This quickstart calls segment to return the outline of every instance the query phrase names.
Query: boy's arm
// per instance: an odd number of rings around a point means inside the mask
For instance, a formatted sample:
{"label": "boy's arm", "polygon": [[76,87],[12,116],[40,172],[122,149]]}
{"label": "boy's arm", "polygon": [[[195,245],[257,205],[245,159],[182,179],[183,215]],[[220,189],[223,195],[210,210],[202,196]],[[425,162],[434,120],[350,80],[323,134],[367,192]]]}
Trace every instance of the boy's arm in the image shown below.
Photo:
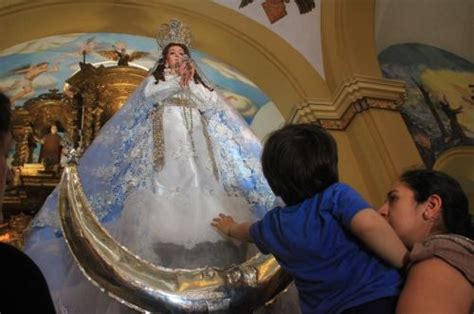
{"label": "boy's arm", "polygon": [[393,266],[398,268],[402,268],[408,260],[408,251],[400,239],[390,225],[383,218],[383,217],[374,210],[370,208],[360,210],[352,219],[350,225],[351,232],[363,242],[377,255]]}
{"label": "boy's arm", "polygon": [[248,242],[252,242],[250,235],[250,229],[251,223],[247,222],[241,223],[236,223],[232,217],[223,214],[219,214],[219,216],[213,219],[211,225],[215,227],[222,233],[229,237],[242,241]]}

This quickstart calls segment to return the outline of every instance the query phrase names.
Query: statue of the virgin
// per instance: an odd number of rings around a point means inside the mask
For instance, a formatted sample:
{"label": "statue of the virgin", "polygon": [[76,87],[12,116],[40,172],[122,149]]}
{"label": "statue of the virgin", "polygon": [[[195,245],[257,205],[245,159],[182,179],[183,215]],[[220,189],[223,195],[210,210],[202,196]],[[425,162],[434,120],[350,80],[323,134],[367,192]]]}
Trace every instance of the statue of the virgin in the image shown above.
{"label": "statue of the virgin", "polygon": [[[119,111],[106,124],[79,161],[78,170],[84,192],[100,222],[115,239],[134,254],[151,263],[168,268],[194,268],[208,266],[227,267],[241,263],[253,252],[237,243],[233,243],[210,226],[211,219],[221,213],[226,213],[241,221],[251,221],[262,217],[267,209],[274,205],[275,197],[262,174],[260,160],[261,145],[242,118],[225,102],[224,98],[203,79],[191,58],[189,50],[191,35],[188,28],[179,21],[173,20],[160,29],[157,41],[163,53],[149,76],[145,79]],[[114,308],[113,300],[91,285],[79,270],[65,244],[58,216],[58,190],[51,194],[33,222],[26,243],[26,251],[41,268],[48,282],[58,310],[82,313],[104,312]]]}

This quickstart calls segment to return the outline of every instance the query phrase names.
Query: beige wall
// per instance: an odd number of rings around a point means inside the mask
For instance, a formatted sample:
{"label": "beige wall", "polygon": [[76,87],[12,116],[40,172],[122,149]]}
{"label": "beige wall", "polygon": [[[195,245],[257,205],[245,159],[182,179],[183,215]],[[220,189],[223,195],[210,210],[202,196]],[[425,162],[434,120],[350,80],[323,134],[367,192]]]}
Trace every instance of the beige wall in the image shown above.
{"label": "beige wall", "polygon": [[441,48],[456,54],[474,63],[474,0],[377,0],[375,12],[375,33],[376,45],[378,53],[390,46],[396,44],[417,42]]}
{"label": "beige wall", "polygon": [[[326,82],[333,95],[335,111],[349,102],[363,101],[365,97],[388,102],[397,102],[398,97],[404,98],[398,85],[382,78],[380,68],[377,59],[374,38],[374,22],[375,0],[367,0],[349,1],[345,0],[328,0],[321,3],[323,53]],[[404,123],[398,111],[375,109],[370,109],[357,114],[342,134],[337,135],[341,158],[340,166],[342,179],[353,184],[376,206],[381,204],[391,184],[404,169],[423,165],[420,157]]]}
{"label": "beige wall", "polygon": [[471,146],[467,147],[456,147],[443,152],[436,161],[433,168],[436,170],[442,171],[447,173],[458,180],[468,197],[470,206],[470,212],[474,217],[474,147]]}

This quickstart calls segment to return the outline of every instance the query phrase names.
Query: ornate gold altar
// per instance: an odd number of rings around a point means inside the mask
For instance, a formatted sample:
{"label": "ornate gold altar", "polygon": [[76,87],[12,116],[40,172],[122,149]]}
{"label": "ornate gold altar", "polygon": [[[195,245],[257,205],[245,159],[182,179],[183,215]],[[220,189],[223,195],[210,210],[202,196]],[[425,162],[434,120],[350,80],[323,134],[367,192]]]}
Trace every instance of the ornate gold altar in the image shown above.
{"label": "ornate gold altar", "polygon": [[12,120],[12,131],[15,145],[12,166],[14,178],[7,189],[4,201],[3,211],[6,218],[23,213],[33,215],[39,210],[46,198],[59,182],[62,168],[57,171],[48,171],[34,158],[33,151],[38,144],[37,139],[48,133],[51,125],[59,125],[63,135],[63,141],[76,148],[85,149],[90,144],[101,128],[117,111],[147,74],[146,70],[132,66],[96,66],[85,63],[80,63],[80,70],[68,79],[63,93],[53,89],[48,93],[30,99],[25,102],[24,106],[13,111]]}
{"label": "ornate gold altar", "polygon": [[102,65],[97,67],[86,63],[80,63],[81,70],[67,80],[66,85],[67,92],[72,93],[80,109],[78,113],[79,121],[80,137],[79,142],[75,143],[81,149],[86,149],[90,144],[97,134],[102,126],[118,111],[138,85],[145,78],[147,71],[141,68],[130,66],[116,66],[106,67]]}

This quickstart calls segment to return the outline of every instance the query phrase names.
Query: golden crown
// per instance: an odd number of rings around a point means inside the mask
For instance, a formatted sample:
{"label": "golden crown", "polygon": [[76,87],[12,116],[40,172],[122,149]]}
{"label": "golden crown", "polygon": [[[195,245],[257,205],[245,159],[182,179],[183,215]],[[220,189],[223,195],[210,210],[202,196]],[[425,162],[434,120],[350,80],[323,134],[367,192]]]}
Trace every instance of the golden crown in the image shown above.
{"label": "golden crown", "polygon": [[189,49],[192,39],[192,33],[189,27],[179,20],[175,19],[171,19],[169,23],[165,23],[160,26],[156,39],[159,47],[162,51],[168,44],[173,43],[177,43],[186,45]]}

